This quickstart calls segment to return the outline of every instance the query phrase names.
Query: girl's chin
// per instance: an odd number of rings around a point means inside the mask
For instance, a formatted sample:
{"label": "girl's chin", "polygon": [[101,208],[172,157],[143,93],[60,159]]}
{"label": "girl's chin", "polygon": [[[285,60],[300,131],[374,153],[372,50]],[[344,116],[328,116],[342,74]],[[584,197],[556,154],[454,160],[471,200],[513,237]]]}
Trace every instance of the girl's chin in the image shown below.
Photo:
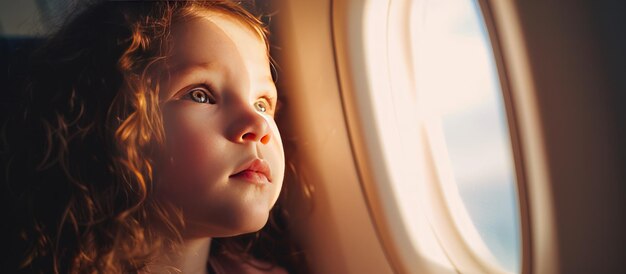
{"label": "girl's chin", "polygon": [[269,212],[258,216],[252,216],[248,215],[247,218],[226,218],[226,220],[221,220],[221,222],[210,221],[200,222],[192,220],[186,220],[186,227],[184,233],[184,238],[220,237],[229,237],[256,232],[262,229],[267,223],[269,215]]}

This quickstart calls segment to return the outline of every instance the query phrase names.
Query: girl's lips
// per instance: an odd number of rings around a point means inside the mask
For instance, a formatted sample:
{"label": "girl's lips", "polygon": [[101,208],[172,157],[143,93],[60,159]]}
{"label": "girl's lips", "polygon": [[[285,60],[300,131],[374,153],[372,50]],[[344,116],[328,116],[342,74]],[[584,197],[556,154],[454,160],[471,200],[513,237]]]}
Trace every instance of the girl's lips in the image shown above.
{"label": "girl's lips", "polygon": [[249,170],[245,170],[243,171],[230,176],[232,178],[236,178],[248,181],[252,183],[266,184],[271,182],[269,180],[264,174],[254,171]]}
{"label": "girl's lips", "polygon": [[255,183],[271,183],[272,179],[271,178],[271,174],[269,166],[264,160],[259,159],[255,159],[245,165],[241,168],[235,173],[228,177],[234,178],[238,178]]}

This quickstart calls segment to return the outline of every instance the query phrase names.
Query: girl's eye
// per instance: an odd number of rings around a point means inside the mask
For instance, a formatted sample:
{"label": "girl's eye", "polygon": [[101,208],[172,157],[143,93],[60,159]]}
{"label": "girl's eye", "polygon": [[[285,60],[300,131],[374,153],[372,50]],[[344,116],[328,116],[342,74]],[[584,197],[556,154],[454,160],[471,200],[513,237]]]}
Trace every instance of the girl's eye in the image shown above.
{"label": "girl's eye", "polygon": [[255,109],[260,112],[265,113],[269,108],[269,104],[266,99],[261,99],[263,100],[256,101],[254,104]]}
{"label": "girl's eye", "polygon": [[190,99],[198,103],[204,103],[215,104],[216,102],[215,98],[210,94],[210,92],[202,88],[196,88],[192,90],[186,95],[190,98]]}

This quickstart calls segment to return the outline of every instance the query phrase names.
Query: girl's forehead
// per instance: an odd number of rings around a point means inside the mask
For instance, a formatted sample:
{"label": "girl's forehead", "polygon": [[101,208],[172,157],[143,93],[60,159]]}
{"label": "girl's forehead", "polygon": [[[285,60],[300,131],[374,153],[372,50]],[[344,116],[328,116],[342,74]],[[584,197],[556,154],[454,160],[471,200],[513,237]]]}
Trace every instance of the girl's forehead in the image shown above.
{"label": "girl's forehead", "polygon": [[166,85],[168,92],[160,93],[161,99],[165,100],[172,97],[177,91],[193,82],[203,82],[205,76],[212,75],[212,84],[218,86],[233,83],[246,89],[253,90],[259,89],[274,90],[266,44],[264,40],[248,26],[231,16],[217,13],[209,13],[209,14],[179,23],[173,26],[171,34],[172,51],[167,63]]}
{"label": "girl's forehead", "polygon": [[241,58],[258,62],[269,63],[269,59],[264,39],[248,25],[231,15],[220,12],[208,11],[203,11],[194,19],[178,23],[172,28],[173,42],[173,50],[174,56],[178,57],[180,61],[193,61],[188,59],[206,58],[227,52],[237,53]]}

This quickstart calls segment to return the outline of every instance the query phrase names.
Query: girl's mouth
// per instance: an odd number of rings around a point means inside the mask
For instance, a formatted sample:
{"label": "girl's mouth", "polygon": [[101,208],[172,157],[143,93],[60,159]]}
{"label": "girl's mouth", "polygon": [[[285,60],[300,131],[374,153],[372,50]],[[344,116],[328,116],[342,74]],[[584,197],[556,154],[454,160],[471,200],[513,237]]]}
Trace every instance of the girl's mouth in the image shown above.
{"label": "girl's mouth", "polygon": [[253,183],[264,184],[271,183],[271,174],[269,166],[264,160],[260,159],[255,159],[248,163],[238,171],[228,177],[232,178],[236,178],[244,180]]}

